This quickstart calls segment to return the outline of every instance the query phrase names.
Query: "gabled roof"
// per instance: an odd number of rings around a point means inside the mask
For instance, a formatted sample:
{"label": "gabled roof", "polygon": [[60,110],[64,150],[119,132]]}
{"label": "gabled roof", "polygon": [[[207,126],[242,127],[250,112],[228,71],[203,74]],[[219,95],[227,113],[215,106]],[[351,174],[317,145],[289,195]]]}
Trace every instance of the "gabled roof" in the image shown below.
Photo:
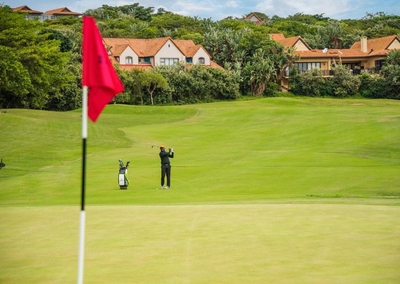
{"label": "gabled roof", "polygon": [[25,4],[24,6],[20,6],[15,8],[12,8],[12,11],[15,12],[22,12],[30,14],[43,14],[43,12],[39,11],[33,10],[27,6]]}
{"label": "gabled roof", "polygon": [[195,45],[195,43],[191,40],[174,40],[174,42],[183,53],[185,56],[186,57],[190,58],[194,56],[200,49],[203,49],[206,54],[211,58],[211,55],[200,45]]}
{"label": "gabled roof", "polygon": [[[370,39],[367,40],[367,52],[371,55],[383,55],[388,53],[391,46],[394,43],[400,44],[400,39],[398,36],[394,35],[393,36],[389,36],[380,38]],[[355,50],[361,50],[361,41],[358,41],[353,44],[350,48],[350,49]]]}
{"label": "gabled roof", "polygon": [[111,53],[117,56],[119,56],[129,47],[133,50],[130,46],[129,44],[123,44],[121,45],[117,45]]}
{"label": "gabled roof", "polygon": [[312,50],[312,48],[299,36],[298,36],[287,38],[282,34],[270,34],[271,39],[281,44],[285,47],[295,47],[298,42],[300,41],[305,45],[307,49]]}
{"label": "gabled roof", "polygon": [[287,38],[282,34],[270,34],[271,38],[277,42],[281,43],[284,47],[295,47],[299,40],[310,50],[297,50],[294,52],[302,57],[300,58],[328,58],[332,57],[341,58],[351,58],[364,57],[383,56],[387,54],[391,49],[396,48],[400,45],[400,38],[397,36],[390,36],[379,38],[367,40],[367,52],[362,52],[361,47],[361,40],[353,44],[350,49],[327,49],[326,51],[313,49],[300,37],[295,37]]}
{"label": "gabled roof", "polygon": [[126,48],[128,46],[140,57],[150,57],[155,56],[158,52],[167,42],[169,39],[184,55],[184,53],[174,42],[170,37],[163,37],[165,38],[147,39],[142,39],[120,38],[103,38],[104,43],[111,48],[111,53],[115,56],[119,56]]}
{"label": "gabled roof", "polygon": [[[168,41],[175,45],[178,50],[187,58],[193,58],[200,49],[201,49],[211,58],[207,51],[200,45],[196,45],[192,40],[174,40],[168,36],[163,38],[149,39],[116,38],[103,38],[103,42],[106,46],[112,62],[119,65],[120,69],[127,70],[134,68],[149,69],[153,66],[149,64],[120,64],[117,59],[128,47],[139,57],[154,57]],[[220,65],[210,60],[210,65],[211,67],[223,69]]]}
{"label": "gabled roof", "polygon": [[[258,24],[262,24],[263,22],[263,20],[255,13],[253,12],[251,13],[244,18],[246,20],[252,21],[253,23]],[[257,20],[253,21],[255,20],[251,20],[255,18]]]}
{"label": "gabled roof", "polygon": [[112,55],[116,56],[120,56],[125,49],[129,46],[139,57],[152,57],[156,55],[159,51],[169,40],[173,43],[182,54],[189,58],[194,56],[198,51],[199,49],[203,49],[207,54],[211,59],[211,57],[204,48],[200,45],[195,45],[192,40],[174,40],[168,36],[163,38],[147,39],[116,38],[103,38],[104,43],[108,46],[111,47],[110,51]]}
{"label": "gabled roof", "polygon": [[67,8],[67,7],[63,7],[61,8],[50,10],[45,12],[45,14],[52,15],[72,15],[76,16],[83,15],[80,13],[74,12]]}

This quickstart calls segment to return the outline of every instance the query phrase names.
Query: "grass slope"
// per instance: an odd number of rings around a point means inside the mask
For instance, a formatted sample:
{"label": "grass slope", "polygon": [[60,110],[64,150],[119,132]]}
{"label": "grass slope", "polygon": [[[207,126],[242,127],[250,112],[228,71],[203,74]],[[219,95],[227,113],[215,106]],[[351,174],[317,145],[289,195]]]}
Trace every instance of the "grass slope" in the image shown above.
{"label": "grass slope", "polygon": [[[262,202],[269,199],[331,197],[384,198],[400,199],[400,178],[398,174],[400,162],[400,129],[398,109],[400,102],[384,100],[347,100],[274,98],[258,100],[188,106],[158,107],[108,106],[98,122],[89,126],[87,176],[88,204],[178,204],[220,202]],[[0,172],[1,204],[7,205],[75,204],[79,203],[81,160],[80,116],[78,112],[60,113],[20,110],[11,110],[1,114],[1,127],[3,134],[1,142],[1,157],[7,166]],[[172,168],[173,190],[168,195],[154,190],[160,185],[158,149],[150,146],[162,144],[174,148],[176,156]],[[117,179],[118,158],[131,161],[129,176],[132,183],[127,191],[118,191]]]}
{"label": "grass slope", "polygon": [[[147,107],[109,105],[96,124],[89,123],[87,179],[87,207],[85,269],[85,283],[398,283],[400,256],[400,176],[400,126],[399,101],[381,100],[343,100],[296,98],[265,99],[183,106]],[[79,110],[65,113],[11,109],[0,113],[0,157],[7,166],[0,171],[0,283],[63,283],[75,281],[77,272],[78,234],[81,168],[81,119]],[[159,190],[159,166],[158,149],[150,146],[162,144],[174,148],[171,190]],[[131,161],[129,172],[131,183],[127,191],[119,190],[117,183],[118,158]]]}

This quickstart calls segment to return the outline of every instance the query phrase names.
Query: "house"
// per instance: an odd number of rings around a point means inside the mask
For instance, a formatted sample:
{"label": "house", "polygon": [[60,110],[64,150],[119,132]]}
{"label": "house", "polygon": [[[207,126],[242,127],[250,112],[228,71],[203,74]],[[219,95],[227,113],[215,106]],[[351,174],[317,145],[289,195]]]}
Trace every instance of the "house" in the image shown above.
{"label": "house", "polygon": [[257,25],[262,25],[264,23],[263,20],[255,13],[253,12],[251,13],[244,18],[244,20],[247,20],[252,22]]}
{"label": "house", "polygon": [[200,45],[195,45],[192,40],[174,40],[169,37],[162,37],[164,38],[148,39],[116,38],[103,38],[103,41],[108,51],[108,53],[113,63],[118,64],[119,68],[123,70],[130,70],[133,68],[149,69],[156,66],[171,65],[181,62],[185,62],[187,64],[200,64],[200,65],[223,68],[211,60],[211,57],[205,49]]}
{"label": "house", "polygon": [[[300,37],[294,37],[286,38],[281,34],[271,34],[271,38],[286,47],[295,47],[295,54],[299,55],[300,59],[294,63],[300,73],[315,68],[319,68],[324,76],[333,76],[332,68],[338,64],[345,66],[354,74],[359,74],[362,72],[370,72],[379,71],[382,67],[386,57],[389,52],[394,49],[400,49],[400,38],[397,36],[390,36],[368,40],[366,37],[362,37],[360,41],[356,42],[348,49],[327,49],[319,50],[313,49]],[[283,87],[288,87],[289,71],[287,68],[285,77],[282,83]]]}
{"label": "house", "polygon": [[69,9],[66,7],[64,7],[44,12],[33,10],[27,6],[26,5],[15,8],[11,8],[13,12],[17,12],[26,13],[25,18],[30,20],[35,19],[39,19],[40,21],[49,20],[53,20],[58,19],[62,17],[70,16],[75,17],[79,17],[83,15],[80,13],[74,12]]}
{"label": "house", "polygon": [[33,19],[40,18],[40,16],[44,13],[40,11],[33,10],[27,6],[25,5],[26,6],[15,7],[17,8],[12,8],[13,13],[14,12],[18,12],[25,13],[25,19]]}
{"label": "house", "polygon": [[44,20],[51,20],[58,19],[64,17],[78,17],[82,16],[82,14],[77,12],[74,12],[67,8],[68,7],[63,7],[61,8],[55,9],[47,11],[43,14]]}

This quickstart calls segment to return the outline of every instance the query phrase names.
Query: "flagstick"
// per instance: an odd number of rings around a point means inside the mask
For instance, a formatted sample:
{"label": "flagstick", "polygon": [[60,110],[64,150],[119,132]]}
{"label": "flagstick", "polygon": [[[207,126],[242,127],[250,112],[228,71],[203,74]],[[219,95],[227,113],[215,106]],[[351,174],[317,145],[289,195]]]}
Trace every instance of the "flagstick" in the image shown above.
{"label": "flagstick", "polygon": [[81,197],[81,205],[80,222],[79,245],[78,268],[78,284],[83,284],[84,257],[84,252],[85,230],[85,186],[86,164],[86,150],[87,128],[87,101],[88,87],[83,85],[82,106],[82,174]]}

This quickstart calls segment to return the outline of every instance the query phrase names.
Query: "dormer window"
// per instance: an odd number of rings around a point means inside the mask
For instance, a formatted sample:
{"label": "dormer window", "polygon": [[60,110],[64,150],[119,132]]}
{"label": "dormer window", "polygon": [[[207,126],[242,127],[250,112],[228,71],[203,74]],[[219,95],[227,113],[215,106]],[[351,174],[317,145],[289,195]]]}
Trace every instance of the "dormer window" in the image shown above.
{"label": "dormer window", "polygon": [[200,57],[198,61],[200,65],[201,64],[205,64],[205,59],[202,57]]}

